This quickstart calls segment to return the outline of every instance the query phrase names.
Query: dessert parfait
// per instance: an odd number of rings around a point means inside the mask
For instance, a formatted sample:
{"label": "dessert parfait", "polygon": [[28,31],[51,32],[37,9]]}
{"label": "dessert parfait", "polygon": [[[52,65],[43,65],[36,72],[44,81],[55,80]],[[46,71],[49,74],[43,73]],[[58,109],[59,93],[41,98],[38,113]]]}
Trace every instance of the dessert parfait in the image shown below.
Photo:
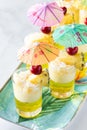
{"label": "dessert parfait", "polygon": [[[42,109],[42,87],[43,85],[47,85],[48,81],[48,73],[46,71],[42,71],[41,74],[37,75],[33,74],[28,68],[28,70],[23,68],[18,70],[13,74],[13,87],[15,99],[16,106],[16,110],[19,115],[25,118],[30,118],[34,117],[40,113]],[[31,70],[34,71],[36,70]]]}
{"label": "dessert parfait", "polygon": [[87,77],[87,64],[86,66],[87,60],[87,50],[86,52],[87,48],[87,45],[82,45],[78,47],[78,52],[74,55],[73,56],[68,54],[66,51],[67,50],[61,50],[59,54],[59,59],[62,63],[63,62],[68,65],[74,65],[76,69],[76,75],[75,80],[77,83],[79,79],[80,81],[80,79],[85,77],[86,75]]}
{"label": "dessert parfait", "polygon": [[76,68],[72,65],[68,65],[63,62],[60,61],[59,58],[54,59],[56,60],[50,62],[49,64],[48,71],[49,69],[50,84],[51,93],[54,97],[59,98],[65,98],[69,97],[73,94],[74,90],[75,78],[76,72]]}

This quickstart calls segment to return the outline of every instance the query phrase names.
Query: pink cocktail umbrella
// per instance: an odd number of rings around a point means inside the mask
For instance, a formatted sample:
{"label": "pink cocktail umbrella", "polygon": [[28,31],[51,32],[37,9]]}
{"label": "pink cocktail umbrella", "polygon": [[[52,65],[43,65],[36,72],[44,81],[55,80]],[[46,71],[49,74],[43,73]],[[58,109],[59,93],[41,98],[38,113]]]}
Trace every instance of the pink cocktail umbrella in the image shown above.
{"label": "pink cocktail umbrella", "polygon": [[42,4],[38,4],[31,7],[28,12],[28,17],[30,21],[31,19],[31,22],[35,25],[42,27],[44,27],[49,26],[47,27],[52,26],[53,26],[60,23],[62,20],[64,16],[63,10],[60,8],[56,2],[52,2],[47,4],[46,3]]}
{"label": "pink cocktail umbrella", "polygon": [[53,60],[57,57],[59,53],[59,49],[54,46],[55,45],[44,43],[33,43],[32,47],[28,48],[24,47],[19,50],[18,54],[18,58],[21,62],[32,65],[38,65],[41,64],[39,65],[45,64]]}

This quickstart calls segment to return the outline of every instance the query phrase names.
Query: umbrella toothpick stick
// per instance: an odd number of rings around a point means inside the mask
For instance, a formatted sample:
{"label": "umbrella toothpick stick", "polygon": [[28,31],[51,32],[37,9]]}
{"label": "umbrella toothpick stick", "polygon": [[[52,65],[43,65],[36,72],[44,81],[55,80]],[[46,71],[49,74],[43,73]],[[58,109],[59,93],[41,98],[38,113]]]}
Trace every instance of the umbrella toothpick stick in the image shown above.
{"label": "umbrella toothpick stick", "polygon": [[75,19],[73,11],[72,14],[73,24],[75,24]]}

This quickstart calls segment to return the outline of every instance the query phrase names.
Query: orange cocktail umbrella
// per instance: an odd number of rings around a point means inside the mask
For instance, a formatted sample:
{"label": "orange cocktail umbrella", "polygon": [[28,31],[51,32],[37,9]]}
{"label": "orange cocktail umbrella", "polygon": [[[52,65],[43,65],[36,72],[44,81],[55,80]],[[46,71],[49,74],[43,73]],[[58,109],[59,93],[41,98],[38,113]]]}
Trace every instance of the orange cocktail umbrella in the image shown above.
{"label": "orange cocktail umbrella", "polygon": [[23,62],[24,63],[32,65],[38,65],[41,64],[39,65],[45,64],[53,60],[57,57],[59,53],[59,49],[53,45],[52,44],[42,43],[35,43],[37,42],[33,43],[32,47],[30,48],[23,47],[19,50],[18,55],[19,60]]}

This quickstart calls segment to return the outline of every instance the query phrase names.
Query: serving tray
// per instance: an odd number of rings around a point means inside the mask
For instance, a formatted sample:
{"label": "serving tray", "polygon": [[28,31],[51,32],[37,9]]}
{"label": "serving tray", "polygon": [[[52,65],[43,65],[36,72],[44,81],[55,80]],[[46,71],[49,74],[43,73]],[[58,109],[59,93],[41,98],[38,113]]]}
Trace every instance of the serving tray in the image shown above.
{"label": "serving tray", "polygon": [[[51,130],[51,129],[55,130],[59,128],[63,128],[73,119],[77,112],[80,108],[81,105],[85,99],[87,90],[87,83],[86,85],[87,78],[85,77],[86,78],[82,79],[76,83],[75,87],[75,91],[73,95],[69,98],[65,99],[55,99],[55,98],[51,96],[50,91],[51,90],[47,87],[43,87],[43,101],[42,108],[43,108],[41,113],[36,117],[32,119],[26,119],[19,116],[18,115],[16,112],[15,104],[14,99],[13,91],[12,86],[12,82],[11,77],[4,86],[4,87],[0,93],[0,117],[11,122],[15,123],[24,127],[29,128],[32,130]],[[23,63],[19,68],[24,67]]]}

